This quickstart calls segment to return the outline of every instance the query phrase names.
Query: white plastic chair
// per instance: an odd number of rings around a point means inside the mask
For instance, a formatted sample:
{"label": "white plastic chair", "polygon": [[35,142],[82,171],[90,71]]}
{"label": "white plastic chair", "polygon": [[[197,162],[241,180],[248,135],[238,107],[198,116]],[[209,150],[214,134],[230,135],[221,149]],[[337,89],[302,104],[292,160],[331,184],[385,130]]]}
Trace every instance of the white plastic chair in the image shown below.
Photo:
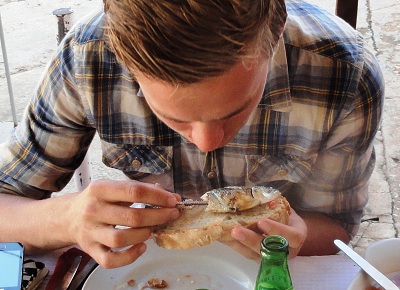
{"label": "white plastic chair", "polygon": [[75,185],[75,189],[79,192],[83,191],[89,184],[92,180],[92,167],[90,161],[91,160],[90,155],[90,147],[89,150],[80,166],[76,169],[73,176]]}

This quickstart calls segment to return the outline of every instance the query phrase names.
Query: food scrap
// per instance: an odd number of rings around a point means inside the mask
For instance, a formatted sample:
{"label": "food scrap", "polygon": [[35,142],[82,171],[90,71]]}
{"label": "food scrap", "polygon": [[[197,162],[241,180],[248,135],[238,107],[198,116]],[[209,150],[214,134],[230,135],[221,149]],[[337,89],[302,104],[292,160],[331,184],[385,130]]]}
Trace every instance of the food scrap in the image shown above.
{"label": "food scrap", "polygon": [[155,277],[148,279],[146,283],[143,283],[139,285],[139,290],[148,289],[155,289],[166,288],[168,287],[168,283],[164,280],[160,278],[156,277]]}
{"label": "food scrap", "polygon": [[150,278],[147,282],[148,287],[152,289],[165,288],[168,286],[167,282],[164,280],[157,277],[153,277],[155,278]]}

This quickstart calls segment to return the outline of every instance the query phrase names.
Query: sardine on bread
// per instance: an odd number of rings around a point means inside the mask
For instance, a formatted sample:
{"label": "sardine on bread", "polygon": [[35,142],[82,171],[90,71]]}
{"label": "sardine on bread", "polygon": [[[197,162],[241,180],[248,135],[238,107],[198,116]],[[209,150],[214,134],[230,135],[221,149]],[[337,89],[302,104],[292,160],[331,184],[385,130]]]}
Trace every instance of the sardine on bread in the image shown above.
{"label": "sardine on bread", "polygon": [[152,234],[153,239],[158,246],[168,249],[189,249],[195,247],[204,246],[216,241],[227,241],[232,240],[231,231],[235,226],[240,225],[256,231],[257,229],[256,223],[260,220],[266,218],[286,224],[288,224],[290,212],[290,206],[286,198],[282,196],[278,190],[268,187],[255,186],[257,187],[230,187],[212,190],[201,197],[203,200],[207,200],[209,205],[180,206],[181,214],[179,218],[171,222],[161,226],[154,230]]}

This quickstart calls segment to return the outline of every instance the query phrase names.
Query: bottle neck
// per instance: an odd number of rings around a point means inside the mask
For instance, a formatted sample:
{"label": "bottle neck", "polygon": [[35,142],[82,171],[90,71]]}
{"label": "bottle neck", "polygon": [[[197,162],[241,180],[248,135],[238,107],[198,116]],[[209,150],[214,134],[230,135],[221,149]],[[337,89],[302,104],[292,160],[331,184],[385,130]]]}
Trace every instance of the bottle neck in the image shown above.
{"label": "bottle neck", "polygon": [[286,239],[280,236],[268,236],[262,241],[261,246],[261,254],[264,256],[278,257],[285,258],[288,256],[288,243]]}
{"label": "bottle neck", "polygon": [[287,254],[284,252],[267,252],[261,251],[261,257],[262,261],[267,260],[279,261],[286,262],[287,260]]}
{"label": "bottle neck", "polygon": [[258,274],[255,287],[256,290],[288,290],[293,289],[292,283],[288,266],[288,243],[286,239],[280,236],[267,236],[261,244],[261,263]]}

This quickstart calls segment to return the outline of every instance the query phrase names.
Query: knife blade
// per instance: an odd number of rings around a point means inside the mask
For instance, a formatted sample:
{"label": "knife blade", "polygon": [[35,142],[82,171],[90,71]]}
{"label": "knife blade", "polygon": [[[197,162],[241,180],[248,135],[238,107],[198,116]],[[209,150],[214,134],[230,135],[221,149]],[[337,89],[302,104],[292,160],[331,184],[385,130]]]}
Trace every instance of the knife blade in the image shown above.
{"label": "knife blade", "polygon": [[78,256],[76,256],[72,263],[70,267],[64,276],[61,282],[57,287],[56,290],[67,290],[74,276],[75,275],[80,264],[82,259],[82,256],[80,255]]}
{"label": "knife blade", "polygon": [[[193,206],[204,205],[208,205],[208,201],[198,200],[194,200],[188,199],[183,201],[177,202],[176,206],[178,207],[183,206]],[[147,208],[160,208],[159,206],[149,205],[150,204],[145,204],[144,207]]]}
{"label": "knife blade", "polygon": [[400,290],[393,282],[357,253],[347,245],[340,240],[334,240],[334,244],[341,250],[372,278],[382,287],[387,290]]}
{"label": "knife blade", "polygon": [[189,206],[196,205],[208,205],[208,201],[198,200],[194,200],[189,199],[179,202],[177,202],[177,205]]}
{"label": "knife blade", "polygon": [[92,258],[91,258],[84,267],[73,279],[69,287],[69,290],[74,290],[81,289],[82,285],[86,280],[88,277],[92,272],[98,265],[98,263]]}

